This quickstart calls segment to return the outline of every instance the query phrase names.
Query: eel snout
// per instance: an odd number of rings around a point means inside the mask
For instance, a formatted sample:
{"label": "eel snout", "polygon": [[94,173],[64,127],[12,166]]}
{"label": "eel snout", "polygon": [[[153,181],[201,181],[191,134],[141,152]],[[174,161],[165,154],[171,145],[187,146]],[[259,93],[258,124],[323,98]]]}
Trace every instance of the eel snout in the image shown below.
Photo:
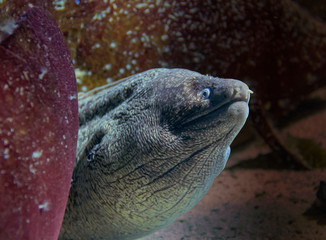
{"label": "eel snout", "polygon": [[226,79],[226,81],[230,82],[229,85],[228,89],[225,94],[226,94],[227,98],[232,102],[241,101],[245,101],[243,102],[249,103],[251,93],[252,95],[253,93],[253,91],[249,89],[249,87],[244,83],[238,80],[232,79]]}

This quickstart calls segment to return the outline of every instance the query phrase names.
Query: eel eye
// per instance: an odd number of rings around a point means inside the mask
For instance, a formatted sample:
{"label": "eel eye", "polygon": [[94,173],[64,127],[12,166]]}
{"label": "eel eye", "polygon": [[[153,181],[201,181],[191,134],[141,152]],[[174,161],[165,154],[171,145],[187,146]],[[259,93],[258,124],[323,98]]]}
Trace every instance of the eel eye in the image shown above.
{"label": "eel eye", "polygon": [[207,100],[210,96],[211,90],[208,88],[206,88],[202,90],[201,93],[201,98],[205,100]]}

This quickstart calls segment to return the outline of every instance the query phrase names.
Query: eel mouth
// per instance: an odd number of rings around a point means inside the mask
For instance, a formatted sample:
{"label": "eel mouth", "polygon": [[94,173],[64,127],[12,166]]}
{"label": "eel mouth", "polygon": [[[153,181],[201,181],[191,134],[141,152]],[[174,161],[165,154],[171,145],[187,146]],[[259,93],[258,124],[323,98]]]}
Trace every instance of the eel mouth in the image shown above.
{"label": "eel mouth", "polygon": [[246,115],[248,114],[248,106],[250,98],[250,96],[253,92],[247,86],[245,90],[244,88],[236,87],[233,89],[233,93],[229,99],[225,101],[199,113],[198,112],[192,113],[192,116],[187,116],[185,121],[182,122],[180,126],[185,127],[199,121],[206,121],[214,118],[219,114],[223,112],[227,112],[230,107],[235,104],[242,103],[241,106],[233,107],[237,109],[237,111],[233,111],[236,109],[232,109],[234,115],[239,115],[242,113]]}

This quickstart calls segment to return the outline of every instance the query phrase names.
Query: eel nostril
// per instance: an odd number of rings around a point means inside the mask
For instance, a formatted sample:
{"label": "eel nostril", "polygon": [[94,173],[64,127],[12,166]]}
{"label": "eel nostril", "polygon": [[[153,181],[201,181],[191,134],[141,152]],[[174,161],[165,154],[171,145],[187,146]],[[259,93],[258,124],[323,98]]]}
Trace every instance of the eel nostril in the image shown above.
{"label": "eel nostril", "polygon": [[249,104],[250,96],[250,95],[254,93],[252,90],[248,89],[247,92],[247,101]]}
{"label": "eel nostril", "polygon": [[240,87],[235,87],[234,90],[234,94],[235,98],[240,92],[241,94],[241,90]]}
{"label": "eel nostril", "polygon": [[245,99],[246,101],[247,97],[247,93],[245,92],[243,87],[241,86],[237,86],[233,88],[233,98],[236,99]]}
{"label": "eel nostril", "polygon": [[233,88],[233,92],[232,97],[235,99],[239,99],[243,100],[247,102],[249,102],[250,98],[250,95],[254,92],[246,87],[242,86],[237,86]]}

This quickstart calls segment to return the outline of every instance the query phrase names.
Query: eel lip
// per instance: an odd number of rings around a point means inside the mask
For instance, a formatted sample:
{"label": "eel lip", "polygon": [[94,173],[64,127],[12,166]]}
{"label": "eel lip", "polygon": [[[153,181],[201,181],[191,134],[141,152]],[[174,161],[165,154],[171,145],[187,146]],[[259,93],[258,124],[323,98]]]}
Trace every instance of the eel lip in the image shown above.
{"label": "eel lip", "polygon": [[191,122],[195,121],[201,118],[208,118],[213,115],[218,111],[224,108],[226,109],[227,107],[232,105],[233,103],[240,102],[244,102],[248,104],[250,100],[250,95],[254,92],[248,88],[244,89],[243,88],[239,86],[240,87],[235,87],[233,88],[233,92],[231,95],[229,100],[220,104],[217,105],[200,113],[196,113],[191,116],[188,116],[186,120],[181,123],[181,127],[186,125],[191,124]]}

